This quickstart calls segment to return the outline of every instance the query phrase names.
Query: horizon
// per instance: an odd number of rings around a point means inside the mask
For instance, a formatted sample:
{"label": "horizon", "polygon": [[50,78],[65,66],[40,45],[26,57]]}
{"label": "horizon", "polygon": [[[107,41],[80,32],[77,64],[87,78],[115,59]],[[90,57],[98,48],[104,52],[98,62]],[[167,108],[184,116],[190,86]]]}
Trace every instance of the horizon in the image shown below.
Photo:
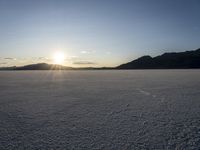
{"label": "horizon", "polygon": [[[62,54],[57,56],[53,61],[52,59],[52,63],[45,62],[41,62],[29,64],[27,64],[19,66],[13,65],[15,66],[6,66],[0,67],[1,68],[17,67],[21,67],[33,65],[43,64],[59,66],[64,67],[75,68],[73,69],[78,68],[76,69],[80,68],[78,69],[85,68],[115,68],[120,66],[121,65],[126,64],[139,59],[146,56],[150,56],[151,58],[155,58],[159,56],[161,56],[167,53],[163,53],[160,55],[153,56],[149,55],[144,55],[137,58],[133,60],[131,60],[127,62],[121,63],[123,64],[119,64],[116,66],[102,66],[98,67],[88,66],[67,66],[63,64],[62,65],[62,61],[64,61],[64,59],[62,60],[59,58],[62,57],[64,58],[64,54],[63,56]],[[199,48],[192,50],[188,50],[177,52],[166,52],[168,53],[172,53],[170,54],[177,53],[182,53],[195,51],[200,50],[200,48]]]}
{"label": "horizon", "polygon": [[145,55],[156,56],[166,52],[180,52],[188,50],[194,50],[199,48],[200,34],[200,23],[198,9],[199,11],[200,1],[196,0],[153,0],[150,2],[146,0],[124,0],[108,1],[88,0],[84,1],[78,0],[73,1],[71,0],[48,0],[40,1],[22,0],[18,1],[10,0],[2,0],[0,3],[0,21],[1,25],[0,32],[0,67],[21,66],[38,63],[59,64],[64,66],[77,67],[112,67],[117,66],[123,63],[131,61]]}

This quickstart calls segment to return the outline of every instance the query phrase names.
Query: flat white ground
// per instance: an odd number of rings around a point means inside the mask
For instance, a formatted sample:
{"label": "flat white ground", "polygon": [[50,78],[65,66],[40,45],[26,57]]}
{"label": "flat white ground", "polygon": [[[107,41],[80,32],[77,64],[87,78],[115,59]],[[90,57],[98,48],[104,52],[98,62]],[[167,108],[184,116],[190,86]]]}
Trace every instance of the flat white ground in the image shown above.
{"label": "flat white ground", "polygon": [[34,71],[0,72],[0,150],[25,149],[58,149],[78,149],[104,149],[108,150],[141,149],[200,149],[200,70],[148,70],[116,71]]}

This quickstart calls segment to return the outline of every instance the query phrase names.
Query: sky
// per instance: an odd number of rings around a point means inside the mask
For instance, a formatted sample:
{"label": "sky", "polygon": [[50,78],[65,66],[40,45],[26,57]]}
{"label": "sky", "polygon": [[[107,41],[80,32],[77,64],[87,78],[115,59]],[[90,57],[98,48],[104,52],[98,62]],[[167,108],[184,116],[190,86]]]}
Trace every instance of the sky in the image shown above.
{"label": "sky", "polygon": [[17,66],[35,63],[59,63],[67,66],[82,67],[91,66],[95,67],[108,66],[115,66],[135,59],[141,56],[146,55],[156,56],[166,52],[176,52],[200,48],[200,0],[0,0],[0,66]]}

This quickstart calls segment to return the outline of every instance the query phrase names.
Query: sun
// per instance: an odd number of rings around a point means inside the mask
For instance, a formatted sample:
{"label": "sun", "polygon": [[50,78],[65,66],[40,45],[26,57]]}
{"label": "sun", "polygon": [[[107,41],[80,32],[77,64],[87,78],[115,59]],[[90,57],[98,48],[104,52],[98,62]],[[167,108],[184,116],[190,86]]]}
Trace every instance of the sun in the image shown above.
{"label": "sun", "polygon": [[53,63],[56,64],[61,64],[59,65],[64,64],[65,58],[65,54],[62,52],[56,52],[53,56]]}

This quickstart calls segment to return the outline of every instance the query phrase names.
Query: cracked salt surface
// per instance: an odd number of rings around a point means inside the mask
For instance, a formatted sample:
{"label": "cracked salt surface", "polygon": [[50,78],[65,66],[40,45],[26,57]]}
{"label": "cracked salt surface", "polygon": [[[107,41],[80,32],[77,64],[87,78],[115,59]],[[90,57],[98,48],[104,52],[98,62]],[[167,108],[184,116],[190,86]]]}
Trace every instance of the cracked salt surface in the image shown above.
{"label": "cracked salt surface", "polygon": [[103,149],[110,150],[133,149],[200,149],[200,70],[150,70],[116,71],[30,71],[8,72],[0,72],[0,150],[28,149],[33,150],[40,149],[75,149],[79,150],[84,149]]}

